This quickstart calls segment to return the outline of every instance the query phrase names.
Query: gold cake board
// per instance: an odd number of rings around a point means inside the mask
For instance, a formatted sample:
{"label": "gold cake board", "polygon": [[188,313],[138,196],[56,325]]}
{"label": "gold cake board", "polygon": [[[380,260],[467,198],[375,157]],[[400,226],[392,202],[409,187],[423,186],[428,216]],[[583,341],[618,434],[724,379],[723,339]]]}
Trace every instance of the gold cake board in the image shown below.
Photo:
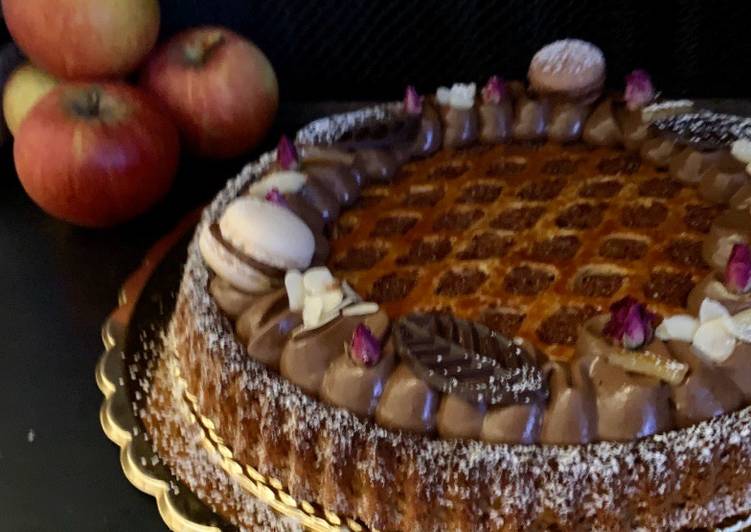
{"label": "gold cake board", "polygon": [[[154,497],[161,516],[169,530],[184,532],[216,532],[233,531],[238,529],[208,506],[170,471],[154,450],[134,411],[136,406],[128,390],[129,377],[125,359],[126,335],[135,305],[144,287],[154,271],[170,250],[195,225],[201,211],[195,211],[181,222],[173,231],[163,238],[149,251],[141,265],[125,282],[120,292],[117,307],[107,319],[102,328],[102,339],[105,349],[96,366],[96,382],[104,397],[100,410],[100,422],[107,437],[120,447],[119,460],[125,476],[137,489]],[[360,522],[344,518],[303,501],[297,501],[289,495],[278,480],[264,477],[252,467],[242,466],[233,459],[231,451],[216,433],[212,421],[197,414],[192,398],[187,393],[180,395],[181,404],[174,411],[188,412],[184,421],[203,433],[202,448],[212,456],[212,463],[219,464],[225,473],[265,508],[264,518],[275,514],[279,520],[273,527],[280,530],[308,529],[317,531],[350,530],[357,532],[365,529]],[[717,529],[726,532],[751,529],[751,515]],[[173,372],[172,378],[180,380],[177,364],[166,364],[166,360],[158,360],[162,371],[165,365]]]}
{"label": "gold cake board", "polygon": [[[135,413],[138,409],[131,392],[129,388],[134,380],[133,367],[126,364],[126,339],[131,318],[142,291],[154,271],[170,250],[196,224],[200,211],[195,211],[150,250],[139,268],[125,282],[120,292],[117,307],[107,319],[102,328],[102,339],[105,349],[98,361],[95,373],[97,385],[105,396],[100,411],[100,422],[107,437],[120,447],[120,463],[126,477],[138,490],[155,497],[160,515],[170,530],[192,532],[219,532],[238,529],[202,501],[165,466],[150,442],[142,423]],[[289,495],[278,480],[265,477],[250,466],[243,467],[233,459],[231,451],[217,434],[212,421],[198,414],[194,403],[195,399],[185,393],[174,399],[171,415],[181,415],[184,423],[201,432],[201,448],[211,456],[211,464],[219,464],[229,478],[266,507],[263,519],[276,514],[280,520],[273,528],[282,530],[303,528],[316,531],[349,530],[357,532],[366,528],[354,520],[341,517],[306,501],[298,501]],[[167,364],[168,354],[162,353],[147,373],[172,372],[170,378],[182,382],[176,363]],[[135,365],[146,366],[146,359],[136,357]]]}

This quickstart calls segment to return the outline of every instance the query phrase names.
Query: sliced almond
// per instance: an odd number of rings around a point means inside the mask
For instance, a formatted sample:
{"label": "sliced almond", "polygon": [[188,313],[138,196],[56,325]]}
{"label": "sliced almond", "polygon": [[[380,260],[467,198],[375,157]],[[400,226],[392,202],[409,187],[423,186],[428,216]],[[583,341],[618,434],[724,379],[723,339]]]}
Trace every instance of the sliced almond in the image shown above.
{"label": "sliced almond", "polygon": [[739,340],[747,343],[751,343],[751,308],[738,313],[731,318],[730,323],[732,324],[731,331]]}
{"label": "sliced almond", "polygon": [[379,309],[379,304],[372,302],[362,302],[350,306],[343,309],[342,315],[347,316],[361,316],[368,315],[376,313]]}
{"label": "sliced almond", "polygon": [[307,270],[303,276],[303,282],[306,293],[317,295],[329,290],[335,280],[327,267],[314,267]]}
{"label": "sliced almond", "polygon": [[317,327],[320,322],[323,311],[323,302],[321,298],[317,296],[307,296],[305,299],[302,315],[305,328]]}
{"label": "sliced almond", "polygon": [[732,143],[731,148],[731,153],[734,158],[741,162],[746,164],[751,163],[751,140],[745,139],[737,139]]}
{"label": "sliced almond", "polygon": [[320,316],[317,322],[313,323],[307,325],[304,323],[300,326],[293,332],[293,336],[296,336],[301,333],[310,331],[318,329],[338,318],[341,314],[340,312],[336,311],[323,314]]}
{"label": "sliced almond", "polygon": [[281,193],[295,193],[304,185],[307,179],[305,175],[299,172],[291,171],[279,171],[269,174],[251,186],[248,191],[249,195],[264,198],[272,189],[276,189]]}
{"label": "sliced almond", "polygon": [[286,273],[284,282],[289,302],[289,308],[293,311],[299,311],[303,309],[305,297],[302,274],[297,270],[290,270]]}
{"label": "sliced almond", "polygon": [[436,91],[436,100],[439,104],[444,106],[449,105],[450,101],[451,94],[451,90],[447,87],[441,86]]}
{"label": "sliced almond", "polygon": [[732,333],[728,330],[723,319],[716,319],[701,324],[697,329],[693,339],[693,346],[695,351],[704,358],[710,362],[719,363],[723,362],[733,353],[736,344],[736,340]]}
{"label": "sliced almond", "polygon": [[660,339],[665,341],[670,340],[678,340],[691,343],[695,333],[699,325],[699,321],[692,316],[687,314],[682,314],[669,317],[662,321],[655,331],[655,335]]}
{"label": "sliced almond", "polygon": [[610,363],[625,370],[657,378],[670,384],[676,385],[682,382],[688,371],[688,365],[672,358],[659,354],[649,350],[638,350],[632,351],[623,349],[614,351],[608,354],[607,358]]}
{"label": "sliced almond", "polygon": [[343,291],[337,287],[333,289],[323,292],[320,296],[323,303],[323,314],[328,313],[333,311],[337,309],[342,302],[344,297]]}
{"label": "sliced almond", "polygon": [[721,319],[729,317],[729,312],[722,304],[715,300],[710,298],[705,298],[701,304],[699,312],[699,320],[702,324],[717,319]]}

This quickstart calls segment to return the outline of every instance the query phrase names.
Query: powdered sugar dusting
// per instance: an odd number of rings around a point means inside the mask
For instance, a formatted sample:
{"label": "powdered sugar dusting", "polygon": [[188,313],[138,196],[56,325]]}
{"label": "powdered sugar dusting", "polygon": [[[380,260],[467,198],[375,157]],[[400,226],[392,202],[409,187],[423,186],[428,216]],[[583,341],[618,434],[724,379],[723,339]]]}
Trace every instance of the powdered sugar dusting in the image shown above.
{"label": "powdered sugar dusting", "polygon": [[677,135],[684,141],[701,145],[724,146],[729,146],[736,140],[743,138],[751,138],[751,119],[743,117],[705,111],[686,113],[655,121],[654,126],[659,130]]}
{"label": "powdered sugar dusting", "polygon": [[[233,454],[286,484],[295,497],[315,499],[334,510],[354,514],[372,526],[387,528],[466,526],[467,516],[494,529],[503,527],[525,529],[557,524],[565,528],[580,526],[584,519],[593,527],[663,529],[704,526],[751,509],[751,491],[747,472],[751,463],[751,408],[718,417],[691,427],[625,443],[601,442],[578,446],[490,444],[478,441],[443,440],[387,430],[348,411],[321,403],[249,357],[232,332],[231,323],[220,312],[207,290],[209,276],[194,240],[190,247],[167,348],[177,351],[183,373],[204,414],[215,422],[219,435],[232,445]],[[384,112],[382,107],[316,122],[298,134],[298,142],[324,142],[334,140],[347,127]],[[265,154],[258,163],[248,165],[205,210],[200,227],[216,219],[232,198],[273,160],[273,154]],[[194,464],[188,475],[209,476],[216,474]],[[359,495],[351,495],[352,485],[359,486]],[[345,474],[355,475],[356,481],[343,480]],[[207,460],[202,455],[188,460]],[[436,510],[419,513],[422,507]]]}

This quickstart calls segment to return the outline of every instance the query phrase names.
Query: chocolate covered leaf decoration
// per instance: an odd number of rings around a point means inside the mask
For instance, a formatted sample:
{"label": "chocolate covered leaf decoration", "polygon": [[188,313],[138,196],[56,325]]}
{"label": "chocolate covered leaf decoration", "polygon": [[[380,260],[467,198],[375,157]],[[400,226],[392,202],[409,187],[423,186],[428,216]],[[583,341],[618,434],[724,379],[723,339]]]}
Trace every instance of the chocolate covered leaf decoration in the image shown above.
{"label": "chocolate covered leaf decoration", "polygon": [[459,319],[447,313],[430,312],[426,313],[413,313],[399,319],[394,326],[394,340],[397,353],[408,363],[416,375],[438,391],[458,395],[471,402],[494,405],[525,404],[545,399],[548,394],[547,382],[541,369],[531,354],[522,347],[501,335],[476,322]]}

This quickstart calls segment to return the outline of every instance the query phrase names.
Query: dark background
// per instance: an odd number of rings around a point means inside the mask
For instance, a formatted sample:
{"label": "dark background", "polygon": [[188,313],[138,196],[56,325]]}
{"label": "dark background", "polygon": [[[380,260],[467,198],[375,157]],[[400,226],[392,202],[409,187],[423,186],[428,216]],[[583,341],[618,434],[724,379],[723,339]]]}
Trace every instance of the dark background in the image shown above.
{"label": "dark background", "polygon": [[[405,84],[412,83],[424,92],[455,81],[483,81],[494,73],[509,79],[524,79],[531,55],[545,43],[568,36],[590,40],[602,48],[608,61],[608,85],[621,88],[624,75],[636,67],[646,68],[653,75],[657,88],[670,97],[746,97],[751,83],[751,2],[744,0],[402,0],[162,0],[162,38],[199,23],[225,25],[251,38],[269,57],[279,75],[282,99],[303,101],[341,99],[354,100],[392,99],[401,97]],[[0,42],[8,39],[4,26],[0,32]]]}
{"label": "dark background", "polygon": [[407,81],[424,91],[433,90],[436,86],[462,80],[482,80],[496,73],[508,78],[524,79],[530,58],[537,49],[552,40],[572,36],[590,40],[602,48],[607,58],[610,85],[621,87],[624,74],[636,67],[646,68],[654,75],[656,87],[671,96],[747,96],[751,82],[751,3],[746,0],[505,0],[494,1],[472,0],[264,0],[162,0],[164,33],[168,34],[199,22],[223,24],[248,35],[268,54],[279,75],[284,99],[391,99],[400,97]]}
{"label": "dark background", "polygon": [[[747,36],[751,12],[748,3],[662,0],[609,3],[592,1],[428,2],[338,1],[162,0],[163,37],[189,26],[204,23],[224,24],[252,38],[270,57],[279,75],[283,104],[275,127],[262,148],[268,148],[281,131],[290,133],[314,117],[346,109],[344,105],[292,103],[319,100],[371,100],[399,98],[406,83],[415,83],[423,92],[456,80],[482,80],[492,72],[521,79],[535,49],[554,39],[570,35],[590,39],[606,51],[611,85],[620,87],[623,74],[638,65],[650,69],[658,87],[668,95],[747,97],[751,80],[751,38]],[[101,397],[94,380],[94,365],[102,349],[98,328],[115,304],[118,288],[129,272],[135,269],[148,247],[185,213],[206,201],[257,152],[223,163],[184,159],[172,194],[148,215],[114,230],[81,230],[47,217],[27,199],[13,171],[11,145],[0,148],[0,531],[143,531],[164,529],[153,499],[132,488],[119,468],[117,448],[104,437],[97,418]],[[0,44],[9,37],[0,23]],[[26,439],[30,429],[34,431],[34,442]]]}

